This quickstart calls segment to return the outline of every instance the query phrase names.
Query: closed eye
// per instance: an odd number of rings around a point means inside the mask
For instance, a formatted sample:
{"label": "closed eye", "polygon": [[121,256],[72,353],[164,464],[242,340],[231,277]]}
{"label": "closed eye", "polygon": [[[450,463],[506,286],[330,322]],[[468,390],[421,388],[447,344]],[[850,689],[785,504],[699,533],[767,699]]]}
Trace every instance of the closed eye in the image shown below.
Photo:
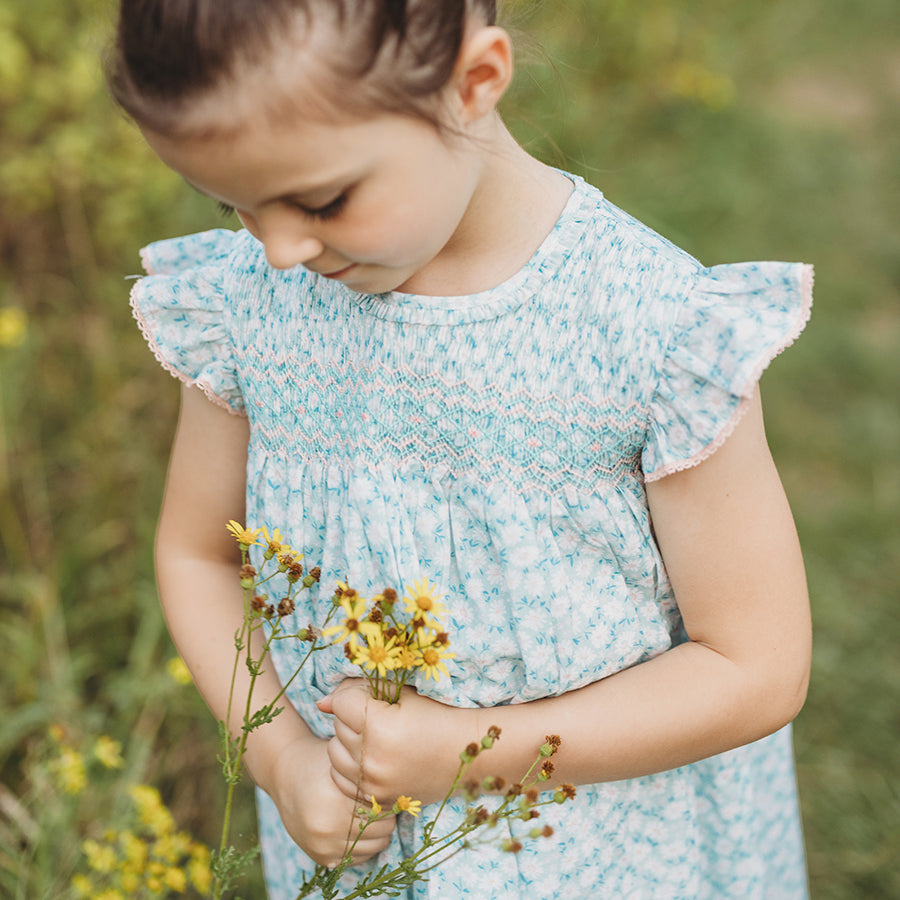
{"label": "closed eye", "polygon": [[298,203],[293,203],[294,206],[307,216],[320,221],[325,221],[337,217],[345,207],[349,195],[345,192],[324,206],[315,208],[311,208]]}
{"label": "closed eye", "polygon": [[235,213],[235,208],[224,203],[220,201],[217,201],[216,205],[221,216],[227,218]]}

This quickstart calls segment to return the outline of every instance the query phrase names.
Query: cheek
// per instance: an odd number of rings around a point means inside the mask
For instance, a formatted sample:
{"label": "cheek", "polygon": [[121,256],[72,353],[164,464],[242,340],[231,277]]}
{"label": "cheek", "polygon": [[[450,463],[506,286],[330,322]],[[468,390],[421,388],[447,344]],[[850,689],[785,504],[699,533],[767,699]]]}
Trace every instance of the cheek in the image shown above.
{"label": "cheek", "polygon": [[433,218],[420,205],[405,207],[394,206],[388,213],[383,212],[361,217],[345,233],[347,250],[362,259],[370,259],[374,262],[401,264],[418,261],[423,253],[427,253],[442,245],[445,240],[438,232]]}

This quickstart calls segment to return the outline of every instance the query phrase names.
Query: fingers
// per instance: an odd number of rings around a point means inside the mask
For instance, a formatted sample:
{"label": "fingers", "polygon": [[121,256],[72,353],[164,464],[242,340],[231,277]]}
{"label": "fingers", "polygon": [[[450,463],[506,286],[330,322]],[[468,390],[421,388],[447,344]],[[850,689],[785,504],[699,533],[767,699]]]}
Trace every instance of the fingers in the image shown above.
{"label": "fingers", "polygon": [[357,778],[349,778],[333,767],[331,768],[331,779],[340,792],[349,799],[363,801],[369,799],[359,783]]}
{"label": "fingers", "polygon": [[339,738],[335,737],[328,741],[327,748],[328,757],[331,765],[331,778],[342,794],[353,800],[362,799],[368,799],[371,795],[364,780],[358,754],[355,756],[342,742]]}
{"label": "fingers", "polygon": [[318,706],[322,711],[332,713],[336,719],[342,722],[349,728],[358,733],[363,731],[366,715],[366,706],[371,697],[369,686],[364,679],[346,679],[329,695],[319,702]]}
{"label": "fingers", "polygon": [[334,722],[335,738],[347,751],[350,756],[357,764],[361,763],[364,740],[362,734],[354,730],[340,719],[335,718]]}
{"label": "fingers", "polygon": [[[389,816],[384,819],[369,823],[353,848],[351,858],[353,864],[360,864],[386,849],[390,843],[396,820],[396,816]],[[319,853],[309,854],[314,861],[330,868],[335,868],[340,862],[342,857],[324,851]],[[358,820],[354,820],[354,829]]]}

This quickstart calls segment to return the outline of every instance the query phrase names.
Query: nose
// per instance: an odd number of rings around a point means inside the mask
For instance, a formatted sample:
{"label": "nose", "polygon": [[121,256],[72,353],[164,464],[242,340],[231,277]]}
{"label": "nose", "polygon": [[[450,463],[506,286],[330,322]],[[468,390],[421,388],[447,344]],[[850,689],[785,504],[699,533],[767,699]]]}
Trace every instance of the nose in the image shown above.
{"label": "nose", "polygon": [[268,263],[275,268],[286,270],[315,259],[324,252],[324,245],[316,238],[309,236],[296,237],[292,235],[276,234],[262,238]]}
{"label": "nose", "polygon": [[319,257],[325,250],[324,244],[295,219],[277,215],[253,216],[241,212],[240,217],[245,226],[264,246],[267,259],[270,265],[279,269],[290,269],[297,265],[304,264]]}

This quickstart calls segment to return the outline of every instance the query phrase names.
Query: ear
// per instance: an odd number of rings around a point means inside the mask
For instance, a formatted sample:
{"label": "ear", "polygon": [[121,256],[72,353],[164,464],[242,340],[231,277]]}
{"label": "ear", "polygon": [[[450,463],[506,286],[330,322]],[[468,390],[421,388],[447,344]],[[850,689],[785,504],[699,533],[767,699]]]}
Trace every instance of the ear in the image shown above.
{"label": "ear", "polygon": [[510,83],[513,72],[513,53],[511,41],[506,31],[496,26],[481,26],[466,35],[456,63],[453,79],[453,102],[460,120],[464,124],[476,121],[493,112]]}

